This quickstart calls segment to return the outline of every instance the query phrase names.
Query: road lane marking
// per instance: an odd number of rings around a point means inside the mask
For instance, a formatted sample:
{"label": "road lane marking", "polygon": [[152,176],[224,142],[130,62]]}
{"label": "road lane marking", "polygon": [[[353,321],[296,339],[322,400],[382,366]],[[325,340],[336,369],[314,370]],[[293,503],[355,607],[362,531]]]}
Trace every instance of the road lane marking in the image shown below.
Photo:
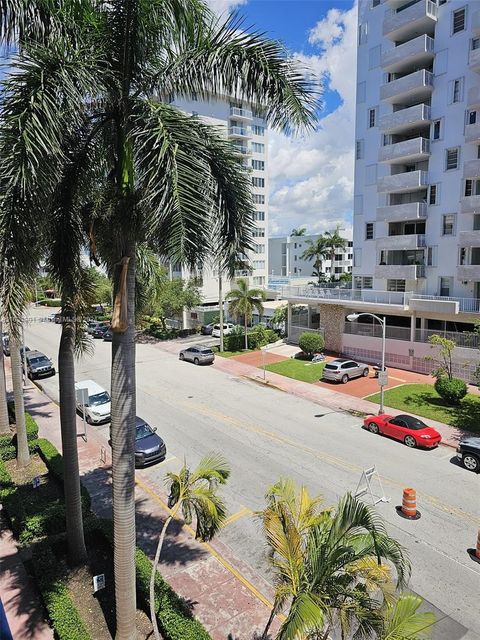
{"label": "road lane marking", "polygon": [[[234,576],[259,600],[268,608],[272,609],[273,605],[250,581],[215,549],[207,542],[197,541],[214,557]],[[165,502],[151,488],[138,478],[135,479],[136,484],[154,500],[161,505],[164,510],[171,514],[171,510]],[[190,526],[184,523],[182,527],[195,538],[195,530]],[[277,615],[282,621],[286,618],[282,615]]]}
{"label": "road lane marking", "polygon": [[222,526],[222,529],[236,521],[245,516],[249,516],[253,515],[254,512],[249,508],[244,506],[240,510],[233,514],[225,520]]}

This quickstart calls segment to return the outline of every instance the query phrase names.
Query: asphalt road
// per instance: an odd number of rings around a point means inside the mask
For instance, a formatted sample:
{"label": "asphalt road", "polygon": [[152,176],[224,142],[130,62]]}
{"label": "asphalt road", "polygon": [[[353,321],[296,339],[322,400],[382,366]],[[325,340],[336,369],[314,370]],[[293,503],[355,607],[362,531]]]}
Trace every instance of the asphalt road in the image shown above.
{"label": "asphalt road", "polygon": [[[388,523],[389,532],[408,549],[412,565],[411,589],[428,599],[427,608],[436,610],[439,621],[432,636],[436,640],[480,640],[480,565],[472,562],[466,550],[474,545],[480,524],[480,477],[456,465],[453,450],[444,446],[432,451],[411,450],[399,443],[363,431],[359,419],[239,378],[229,376],[213,367],[196,367],[152,344],[138,344],[137,349],[137,413],[157,428],[167,445],[168,454],[165,462],[147,470],[154,478],[161,478],[166,470],[178,468],[185,457],[193,466],[205,452],[220,451],[231,463],[232,475],[225,493],[232,518],[220,535],[238,556],[268,578],[265,550],[258,523],[250,513],[263,508],[265,489],[281,477],[291,477],[307,486],[311,494],[322,494],[327,505],[333,504],[347,491],[355,491],[364,469],[377,465],[388,502],[378,504],[378,509]],[[110,344],[96,340],[94,356],[84,358],[77,363],[76,380],[91,379],[110,389]],[[25,331],[27,346],[42,350],[56,362],[60,326],[45,322],[33,322]],[[416,488],[421,519],[414,522],[402,520],[396,513],[395,506],[401,503],[402,489],[408,486]],[[44,389],[54,399],[58,399],[58,380],[56,376],[41,382]],[[34,315],[49,315],[39,309]]]}

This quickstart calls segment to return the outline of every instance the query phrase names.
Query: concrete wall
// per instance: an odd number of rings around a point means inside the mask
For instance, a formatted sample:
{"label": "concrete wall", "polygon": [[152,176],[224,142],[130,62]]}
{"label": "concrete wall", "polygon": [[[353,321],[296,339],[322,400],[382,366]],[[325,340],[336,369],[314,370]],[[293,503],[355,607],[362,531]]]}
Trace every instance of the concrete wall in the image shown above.
{"label": "concrete wall", "polygon": [[325,343],[325,348],[328,350],[338,352],[342,352],[343,346],[343,329],[345,321],[345,307],[338,305],[323,305],[321,304],[318,306],[320,315],[320,326],[324,329]]}

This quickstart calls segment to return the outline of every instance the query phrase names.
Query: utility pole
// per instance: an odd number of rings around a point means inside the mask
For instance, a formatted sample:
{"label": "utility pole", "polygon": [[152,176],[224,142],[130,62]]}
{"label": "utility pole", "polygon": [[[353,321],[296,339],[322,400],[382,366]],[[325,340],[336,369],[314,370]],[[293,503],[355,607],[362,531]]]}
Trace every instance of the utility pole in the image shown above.
{"label": "utility pole", "polygon": [[220,264],[219,263],[218,271],[219,293],[219,314],[220,336],[220,352],[224,352],[224,331],[223,327],[224,323],[223,302],[223,292],[222,273]]}

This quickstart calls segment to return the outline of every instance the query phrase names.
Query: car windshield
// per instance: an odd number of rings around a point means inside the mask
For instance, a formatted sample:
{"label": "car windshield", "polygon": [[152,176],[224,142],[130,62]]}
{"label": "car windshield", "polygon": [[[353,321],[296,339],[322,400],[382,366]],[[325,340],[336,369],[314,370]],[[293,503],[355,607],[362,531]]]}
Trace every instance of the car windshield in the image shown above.
{"label": "car windshield", "polygon": [[136,428],[136,440],[139,440],[147,437],[153,434],[154,433],[150,426],[148,424],[144,423],[145,424],[138,425]]}
{"label": "car windshield", "polygon": [[89,404],[92,406],[98,406],[110,402],[110,397],[108,393],[106,392],[102,392],[91,396],[89,396]]}
{"label": "car windshield", "polygon": [[50,363],[48,359],[44,356],[40,357],[41,356],[37,357],[31,358],[29,360],[30,364],[35,365],[49,365]]}
{"label": "car windshield", "polygon": [[338,368],[338,365],[330,364],[326,364],[324,369],[335,370]]}
{"label": "car windshield", "polygon": [[408,428],[412,429],[413,430],[419,430],[423,429],[427,427],[427,425],[420,420],[414,418],[408,417],[406,418],[399,418],[404,420]]}
{"label": "car windshield", "polygon": [[201,354],[205,354],[204,355],[213,353],[211,349],[201,349],[200,352]]}

